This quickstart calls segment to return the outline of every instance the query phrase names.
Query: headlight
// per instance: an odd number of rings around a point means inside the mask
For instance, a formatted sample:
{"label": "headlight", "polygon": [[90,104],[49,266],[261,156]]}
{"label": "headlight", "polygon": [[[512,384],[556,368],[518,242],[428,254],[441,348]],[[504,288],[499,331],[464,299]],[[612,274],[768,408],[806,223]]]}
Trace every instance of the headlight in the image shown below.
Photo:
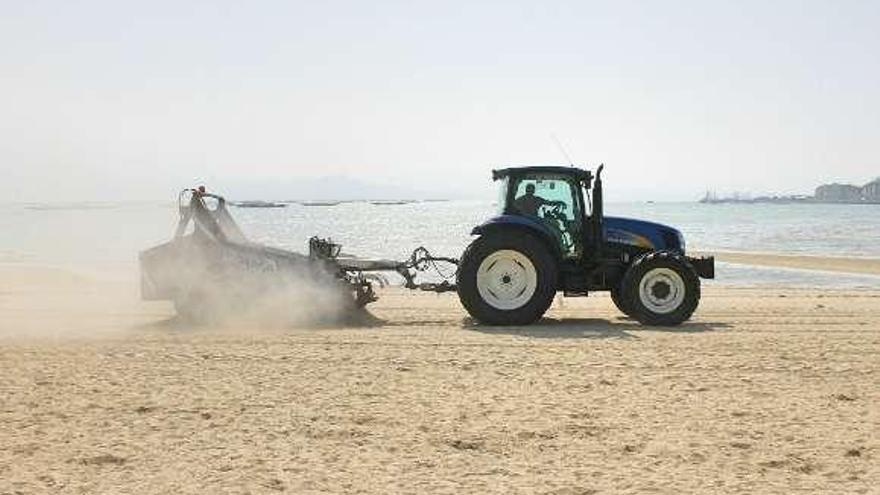
{"label": "headlight", "polygon": [[686,251],[686,244],[685,239],[682,233],[678,232],[677,234],[680,248],[683,255]]}

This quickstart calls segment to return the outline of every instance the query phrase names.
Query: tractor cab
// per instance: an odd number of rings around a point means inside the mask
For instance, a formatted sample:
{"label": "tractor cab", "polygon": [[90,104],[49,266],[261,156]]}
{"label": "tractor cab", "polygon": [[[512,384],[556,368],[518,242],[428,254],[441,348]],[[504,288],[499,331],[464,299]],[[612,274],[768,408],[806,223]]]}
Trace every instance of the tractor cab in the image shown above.
{"label": "tractor cab", "polygon": [[557,171],[540,168],[529,167],[518,169],[507,169],[495,172],[501,184],[501,215],[519,216],[525,221],[534,223],[551,237],[563,258],[576,259],[582,257],[584,246],[584,217],[588,213],[583,194],[584,180],[590,181],[590,174],[573,174],[571,168]]}
{"label": "tractor cab", "polygon": [[[593,219],[601,221],[601,217],[595,217],[594,212],[599,211],[601,216],[601,207],[590,203],[591,196],[601,201],[601,191],[591,195],[594,176],[590,171],[571,167],[532,166],[500,169],[493,171],[493,179],[499,182],[499,215],[475,230],[492,225],[511,223],[541,232],[541,237],[550,241],[551,248],[560,259],[571,262],[582,261],[595,250],[596,227]],[[595,183],[601,189],[601,179]]]}

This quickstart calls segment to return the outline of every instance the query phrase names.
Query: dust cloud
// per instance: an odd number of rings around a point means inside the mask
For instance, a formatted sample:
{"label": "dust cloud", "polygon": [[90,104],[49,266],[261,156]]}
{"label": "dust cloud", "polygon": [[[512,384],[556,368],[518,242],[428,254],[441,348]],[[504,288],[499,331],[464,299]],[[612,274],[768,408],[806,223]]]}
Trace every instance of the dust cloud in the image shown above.
{"label": "dust cloud", "polygon": [[0,339],[112,339],[136,337],[157,332],[223,331],[228,332],[256,332],[273,330],[362,326],[374,320],[367,311],[356,306],[350,290],[339,281],[325,275],[317,275],[307,270],[285,273],[259,273],[229,277],[224,280],[193,281],[199,300],[174,300],[143,301],[138,286],[139,274],[135,268],[96,271],[91,267],[53,267],[18,265],[0,265]]}
{"label": "dust cloud", "polygon": [[202,327],[209,326],[263,328],[282,328],[323,327],[349,324],[364,316],[364,311],[356,307],[353,296],[347,285],[316,265],[290,268],[269,272],[243,272],[232,266],[229,273],[208,281],[198,278],[186,282],[186,277],[191,277],[193,273],[177,273],[178,281],[188,287],[187,292],[178,297],[174,304],[179,323]]}
{"label": "dust cloud", "polygon": [[[117,205],[51,205],[41,209],[21,208],[4,211],[18,250],[24,253],[19,261],[0,263],[0,338],[62,338],[125,337],[144,329],[181,331],[220,328],[257,330],[271,328],[329,327],[361,324],[370,315],[355,306],[351,289],[337,277],[333,267],[306,256],[250,243],[224,209],[218,213],[225,239],[214,238],[204,226],[197,237],[191,230],[175,238],[175,223],[180,220],[178,206],[169,204]],[[150,264],[152,281],[165,289],[163,293],[145,294],[139,254],[163,250],[161,263]]]}

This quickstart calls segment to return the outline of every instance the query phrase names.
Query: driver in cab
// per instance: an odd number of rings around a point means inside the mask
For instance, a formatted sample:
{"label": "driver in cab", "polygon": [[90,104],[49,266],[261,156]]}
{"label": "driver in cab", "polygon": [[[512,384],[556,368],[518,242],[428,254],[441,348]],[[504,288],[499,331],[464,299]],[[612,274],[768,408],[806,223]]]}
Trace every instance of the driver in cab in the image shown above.
{"label": "driver in cab", "polygon": [[561,201],[549,201],[539,196],[535,195],[535,184],[527,184],[525,194],[515,199],[513,203],[514,208],[522,214],[524,215],[538,217],[538,211],[541,206],[565,206],[565,203]]}

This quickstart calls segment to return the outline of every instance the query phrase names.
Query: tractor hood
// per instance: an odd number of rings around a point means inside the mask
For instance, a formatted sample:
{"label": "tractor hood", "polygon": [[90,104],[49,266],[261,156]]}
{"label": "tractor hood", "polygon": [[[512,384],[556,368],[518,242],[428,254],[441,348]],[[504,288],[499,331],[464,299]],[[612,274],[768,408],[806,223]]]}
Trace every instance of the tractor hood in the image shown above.
{"label": "tractor hood", "polygon": [[685,241],[680,231],[667,225],[636,219],[606,216],[604,220],[606,242],[629,245],[651,250],[668,250],[685,254]]}
{"label": "tractor hood", "polygon": [[[647,250],[668,250],[685,254],[685,243],[681,232],[672,227],[652,222],[627,218],[605,216],[604,221],[606,242],[632,246]],[[512,225],[529,229],[536,231],[551,239],[559,235],[548,226],[534,218],[516,215],[501,215],[489,219],[472,230],[471,235],[481,235],[488,229],[499,226],[508,226]]]}

